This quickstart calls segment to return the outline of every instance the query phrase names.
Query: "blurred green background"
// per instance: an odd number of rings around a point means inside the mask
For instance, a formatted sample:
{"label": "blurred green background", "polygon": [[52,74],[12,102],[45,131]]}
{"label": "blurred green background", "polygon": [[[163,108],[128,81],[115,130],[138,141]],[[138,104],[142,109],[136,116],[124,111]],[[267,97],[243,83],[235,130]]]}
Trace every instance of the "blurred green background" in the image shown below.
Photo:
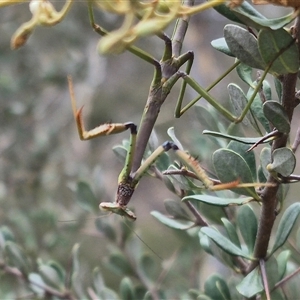
{"label": "blurred green background", "polygon": [[[119,135],[100,138],[85,142],[79,140],[72,112],[66,76],[72,75],[78,107],[85,104],[84,117],[88,129],[105,122],[139,122],[146,100],[154,68],[129,53],[101,57],[96,50],[99,37],[90,27],[86,4],[77,0],[63,23],[51,28],[38,27],[24,47],[16,51],[10,50],[10,38],[17,28],[31,17],[26,3],[0,9],[0,126],[0,224],[12,228],[17,239],[28,251],[45,259],[54,257],[63,264],[67,264],[73,244],[79,242],[87,264],[96,265],[105,254],[105,243],[95,228],[94,221],[86,220],[93,216],[85,212],[75,201],[74,190],[79,179],[90,183],[99,201],[113,201],[117,183],[117,178],[122,166],[110,149],[129,137],[128,131]],[[142,237],[160,256],[169,257],[184,242],[177,233],[165,227],[152,218],[149,212],[153,209],[164,211],[163,198],[175,198],[160,181],[148,177],[142,180],[130,204],[135,210],[138,218],[135,225]],[[207,86],[233,63],[232,59],[227,58],[210,47],[210,40],[221,37],[226,21],[212,9],[192,18],[184,46],[184,51],[192,49],[195,53],[195,61],[191,75],[203,86]],[[184,146],[206,163],[212,152],[202,153],[199,147],[199,137],[203,129],[194,121],[196,117],[193,108],[179,119],[174,120],[174,110],[179,84],[167,98],[155,127],[156,136],[159,144],[167,140],[166,130],[173,125]],[[164,45],[158,38],[152,37],[138,41],[138,45],[159,59]],[[96,20],[104,27],[110,29],[121,23],[116,16],[97,13]],[[227,100],[222,88],[237,78],[233,71],[233,75],[212,92],[220,101]],[[270,17],[283,15],[286,9],[274,7],[270,10],[266,7],[257,8]],[[186,98],[191,99],[195,94],[189,90]],[[58,9],[63,3],[54,3]]]}

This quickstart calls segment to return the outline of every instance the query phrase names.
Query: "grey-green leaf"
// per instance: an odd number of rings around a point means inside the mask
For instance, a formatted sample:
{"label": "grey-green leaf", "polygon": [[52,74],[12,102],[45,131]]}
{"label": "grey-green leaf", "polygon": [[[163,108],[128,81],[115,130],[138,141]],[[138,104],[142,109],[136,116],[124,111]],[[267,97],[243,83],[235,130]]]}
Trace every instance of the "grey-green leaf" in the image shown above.
{"label": "grey-green leaf", "polygon": [[167,199],[163,201],[167,212],[176,219],[190,220],[191,219],[190,217],[178,201],[175,201],[171,199]]}
{"label": "grey-green leaf", "polygon": [[[241,155],[231,150],[227,149],[219,149],[213,153],[212,161],[217,175],[220,181],[224,183],[227,182],[231,182],[239,179],[241,183],[253,183],[253,179],[251,171],[249,167],[246,162]],[[232,190],[239,194],[250,196],[258,200],[260,199],[255,190],[254,187],[249,187],[247,188],[237,188]]]}
{"label": "grey-green leaf", "polygon": [[231,141],[228,145],[227,148],[241,155],[246,162],[249,167],[250,168],[253,179],[256,180],[257,174],[256,170],[256,166],[255,155],[253,151],[247,151],[249,148],[249,146],[239,142],[235,141]]}
{"label": "grey-green leaf", "polygon": [[238,235],[236,229],[232,223],[227,219],[226,218],[222,218],[222,221],[226,230],[228,236],[232,243],[233,242],[237,247],[241,248],[241,246]]}
{"label": "grey-green leaf", "polygon": [[296,158],[293,152],[290,148],[285,147],[281,148],[280,148],[273,151],[273,162],[267,166],[268,171],[272,172],[276,172],[286,177],[292,174],[295,168],[296,164]]}
{"label": "grey-green leaf", "polygon": [[120,291],[121,299],[124,300],[130,300],[135,299],[135,295],[133,287],[133,284],[130,278],[128,277],[124,277],[121,282],[120,285]]}
{"label": "grey-green leaf", "polygon": [[211,299],[226,300],[230,300],[231,298],[229,289],[226,282],[220,275],[216,274],[214,274],[207,279],[204,285],[205,294],[211,298]]}
{"label": "grey-green leaf", "polygon": [[239,205],[243,205],[249,202],[254,201],[253,197],[235,198],[229,198],[213,196],[202,194],[199,194],[195,195],[190,195],[183,198],[182,201],[196,200],[204,203],[216,206],[224,207],[231,206]]}
{"label": "grey-green leaf", "polygon": [[291,251],[289,250],[284,250],[278,255],[276,259],[277,261],[278,266],[278,270],[279,280],[283,279],[284,275],[285,277],[288,261],[291,255]]}
{"label": "grey-green leaf", "polygon": [[194,224],[193,222],[185,220],[176,220],[168,217],[164,215],[157,211],[152,211],[151,214],[153,216],[157,219],[162,223],[167,226],[174,229],[185,230],[191,228]]}
{"label": "grey-green leaf", "polygon": [[77,184],[76,195],[76,199],[78,203],[81,207],[89,212],[94,212],[94,213],[99,211],[99,202],[95,196],[89,184],[85,182],[81,181],[80,180]]}
{"label": "grey-green leaf", "polygon": [[[237,85],[232,83],[230,83],[227,88],[229,93],[230,101],[234,109],[237,116],[240,116],[244,109],[248,103],[248,101],[244,93],[241,88]],[[249,110],[243,120],[243,123],[247,126],[248,126],[250,122],[256,129],[256,125],[253,118]]]}
{"label": "grey-green leaf", "polygon": [[252,209],[249,205],[246,205],[241,207],[238,211],[237,218],[237,222],[239,229],[246,244],[248,248],[249,253],[253,253],[253,251],[256,239],[257,229],[257,219]]}
{"label": "grey-green leaf", "polygon": [[225,38],[218,38],[220,39],[216,39],[211,42],[212,47],[221,52],[229,56],[235,57],[234,56],[231,52],[226,42]]}
{"label": "grey-green leaf", "polygon": [[246,83],[253,88],[255,88],[253,84],[252,75],[253,69],[247,65],[243,63],[240,63],[236,68],[237,73],[242,80]]}
{"label": "grey-green leaf", "polygon": [[290,132],[290,122],[288,116],[286,112],[280,103],[276,101],[266,101],[263,105],[263,110],[264,114],[266,117],[274,126],[280,132],[287,134]]}
{"label": "grey-green leaf", "polygon": [[232,54],[242,62],[253,68],[263,69],[265,68],[265,64],[262,59],[258,47],[257,39],[251,33],[244,29],[236,25],[226,25],[224,29],[224,36],[227,44]]}
{"label": "grey-green leaf", "polygon": [[[299,53],[298,48],[291,35],[284,29],[281,28],[275,31],[271,30],[262,30],[259,32],[258,39],[259,50],[262,57],[266,65],[272,63],[271,67],[270,72],[274,73],[278,75],[282,75],[290,73],[296,73],[299,68]],[[280,52],[284,52],[278,56]]]}
{"label": "grey-green leaf", "polygon": [[9,262],[9,265],[18,268],[22,273],[27,274],[28,274],[30,268],[30,264],[29,260],[24,251],[20,246],[15,243],[11,241],[7,241],[4,247],[4,251]]}
{"label": "grey-green leaf", "polygon": [[40,264],[39,267],[39,273],[45,283],[53,288],[58,289],[56,290],[62,291],[63,289],[64,283],[61,279],[59,274],[58,273],[55,268],[54,269],[51,265],[45,264]]}
{"label": "grey-green leaf", "polygon": [[260,155],[260,166],[261,166],[264,177],[267,179],[269,175],[269,173],[267,169],[267,165],[271,163],[271,149],[268,147],[264,147],[261,152]]}
{"label": "grey-green leaf", "polygon": [[300,213],[300,201],[289,206],[285,212],[284,213],[281,219],[277,230],[274,244],[270,255],[273,253],[285,243]]}
{"label": "grey-green leaf", "polygon": [[261,277],[261,274],[258,266],[247,275],[236,287],[236,288],[241,295],[247,298],[250,298],[263,291],[264,289]]}
{"label": "grey-green leaf", "polygon": [[202,229],[201,227],[201,232],[205,234],[210,238],[222,249],[227,253],[231,254],[231,255],[244,257],[244,258],[252,260],[253,258],[247,253],[238,247],[227,238],[220,233],[214,229],[209,227],[203,227]]}
{"label": "grey-green leaf", "polygon": [[258,13],[253,13],[253,11],[248,10],[248,11],[244,9],[243,5],[241,6],[236,8],[233,12],[240,21],[249,26],[258,29],[262,29],[269,28],[275,30],[279,29],[290,23],[297,15],[293,12],[289,14],[279,18],[270,19],[266,18],[257,12]]}

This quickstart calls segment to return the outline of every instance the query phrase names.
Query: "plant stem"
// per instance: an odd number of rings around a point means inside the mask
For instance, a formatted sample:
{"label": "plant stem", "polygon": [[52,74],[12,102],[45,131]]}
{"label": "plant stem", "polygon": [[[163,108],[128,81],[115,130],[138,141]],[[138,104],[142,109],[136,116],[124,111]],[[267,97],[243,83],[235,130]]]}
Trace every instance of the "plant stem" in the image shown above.
{"label": "plant stem", "polygon": [[[254,257],[259,259],[263,259],[266,257],[271,233],[276,217],[275,211],[277,203],[277,192],[279,187],[279,183],[274,179],[272,175],[269,175],[268,182],[277,185],[273,187],[266,187],[262,193],[262,205],[260,218],[255,246],[254,251]],[[297,104],[295,100],[295,94],[297,78],[297,73],[291,73],[283,76],[282,85],[283,90],[282,99],[282,105],[286,112],[290,121],[292,120],[294,109]],[[272,145],[272,152],[277,149],[286,146],[288,139],[288,135],[283,135],[282,137],[274,141]],[[299,41],[300,33],[300,20],[298,16],[295,23],[295,37],[297,41]],[[248,273],[253,270],[256,266],[258,262],[252,262],[248,269]]]}

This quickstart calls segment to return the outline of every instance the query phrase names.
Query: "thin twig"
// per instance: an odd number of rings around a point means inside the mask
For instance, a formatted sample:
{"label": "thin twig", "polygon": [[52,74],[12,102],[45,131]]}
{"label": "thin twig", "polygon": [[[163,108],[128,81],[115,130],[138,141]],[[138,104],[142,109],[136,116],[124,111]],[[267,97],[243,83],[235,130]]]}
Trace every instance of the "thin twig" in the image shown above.
{"label": "thin twig", "polygon": [[266,270],[265,264],[265,260],[264,259],[260,259],[260,266],[262,278],[263,283],[266,295],[267,300],[271,300],[270,296],[270,292],[268,282]]}

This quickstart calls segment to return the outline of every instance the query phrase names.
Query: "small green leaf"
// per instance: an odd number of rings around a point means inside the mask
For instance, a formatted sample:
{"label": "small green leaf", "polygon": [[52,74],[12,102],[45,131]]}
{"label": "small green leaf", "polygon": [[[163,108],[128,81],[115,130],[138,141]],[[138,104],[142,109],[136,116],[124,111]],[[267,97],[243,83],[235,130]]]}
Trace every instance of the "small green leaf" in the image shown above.
{"label": "small green leaf", "polygon": [[246,162],[249,167],[250,168],[253,179],[256,180],[257,175],[256,174],[256,166],[255,155],[253,151],[247,151],[249,148],[249,146],[239,142],[235,141],[231,141],[228,145],[227,148],[241,155]]}
{"label": "small green leaf", "polygon": [[43,298],[45,294],[45,283],[42,278],[38,273],[30,273],[28,277],[28,279],[30,283],[30,287],[34,292],[34,293],[38,295],[39,298]]}
{"label": "small green leaf", "polygon": [[276,172],[286,177],[291,175],[293,172],[295,168],[296,164],[296,159],[294,154],[292,150],[286,147],[285,147],[277,149],[273,151],[273,161],[271,164],[267,165],[267,170],[271,172]]}
{"label": "small green leaf", "polygon": [[122,253],[118,252],[115,252],[110,254],[109,259],[106,265],[107,267],[115,273],[122,276],[131,274],[135,274],[134,273],[130,264],[126,258]]}
{"label": "small green leaf", "polygon": [[80,246],[79,243],[77,243],[73,246],[72,251],[72,271],[75,272],[79,272],[80,263],[79,262],[79,250]]}
{"label": "small green leaf", "polygon": [[[270,72],[274,73],[278,75],[282,75],[290,73],[294,73],[298,72],[299,66],[299,52],[296,43],[290,46],[294,40],[290,34],[284,29],[281,28],[275,31],[271,30],[262,30],[259,32],[258,39],[259,50],[262,57],[266,65],[267,65],[273,62],[271,67]],[[277,57],[279,52],[285,50],[278,58],[274,61],[275,57]]]}
{"label": "small green leaf", "polygon": [[264,177],[267,179],[269,175],[269,173],[267,169],[267,165],[271,163],[271,149],[268,147],[264,147],[261,152],[260,155],[260,166],[261,166]]}
{"label": "small green leaf", "polygon": [[[238,85],[230,83],[227,87],[231,103],[234,108],[235,114],[238,116],[240,116],[246,106],[248,102],[247,98],[242,90]],[[249,125],[249,123],[256,127],[253,117],[250,112],[249,110],[243,120],[243,124],[247,126]]]}
{"label": "small green leaf", "polygon": [[[249,15],[253,17],[257,17],[259,19],[267,19],[253,7],[248,2],[244,1],[240,6],[239,9],[240,13],[239,14],[235,13],[237,12],[236,10],[237,8],[234,10],[228,7],[227,5],[223,4],[214,7],[215,10],[226,18],[234,22],[239,23],[246,25],[249,25],[243,21],[244,17],[245,14]],[[241,19],[239,15],[243,15]]]}
{"label": "small green leaf", "polygon": [[276,77],[274,77],[274,82],[275,88],[279,101],[280,102],[281,102],[282,96],[282,82]]}
{"label": "small green leaf", "polygon": [[253,88],[255,88],[253,84],[252,75],[253,69],[247,65],[243,63],[240,63],[236,68],[237,73],[242,80],[246,83]]}
{"label": "small green leaf", "polygon": [[216,39],[211,42],[212,47],[217,50],[229,56],[235,57],[234,56],[231,52],[226,42],[225,38],[218,38],[220,39]]}
{"label": "small green leaf", "polygon": [[285,16],[279,18],[269,19],[265,18],[265,17],[258,13],[255,14],[251,11],[246,11],[243,6],[241,6],[236,8],[233,12],[239,20],[248,26],[258,29],[270,28],[271,29],[276,30],[281,28],[285,26],[291,22],[297,15],[293,12]]}
{"label": "small green leaf", "polygon": [[66,276],[65,271],[59,263],[55,261],[51,260],[48,263],[49,266],[54,269],[57,274],[60,281],[63,282],[65,281]]}
{"label": "small green leaf", "polygon": [[[212,159],[215,170],[217,175],[219,179],[222,183],[231,182],[239,179],[241,183],[254,183],[251,171],[245,160],[237,153],[231,150],[227,149],[219,149],[213,153]],[[231,189],[236,193],[253,197],[254,199],[259,200],[259,198],[253,186],[248,188],[241,188]]]}
{"label": "small green leaf", "polygon": [[151,214],[153,216],[162,223],[167,226],[174,229],[185,230],[191,228],[194,224],[194,222],[182,220],[175,220],[164,215],[159,212],[155,211],[152,211]]}
{"label": "small green leaf", "polygon": [[93,271],[93,285],[95,290],[98,295],[102,294],[101,293],[105,287],[105,285],[103,277],[99,269],[99,267],[95,267]]}
{"label": "small green leaf", "polygon": [[238,228],[239,228],[243,238],[248,248],[249,253],[252,254],[253,252],[256,239],[257,229],[257,219],[253,211],[249,205],[246,205],[241,207],[238,211],[237,218]]}
{"label": "small green leaf", "polygon": [[298,202],[297,202],[288,207],[286,211],[284,213],[281,219],[277,230],[276,233],[275,241],[271,252],[270,255],[272,254],[279,248],[283,245],[289,236],[290,233],[300,213],[300,203]]}
{"label": "small green leaf", "polygon": [[243,63],[253,68],[263,69],[265,68],[265,64],[262,59],[258,47],[257,39],[248,31],[236,25],[226,25],[224,28],[224,36],[229,48],[233,55],[237,58]]}
{"label": "small green leaf", "polygon": [[195,108],[196,116],[202,126],[211,130],[216,131],[220,131],[220,125],[219,118],[216,114],[215,110],[210,107],[205,107],[201,105],[197,105],[193,107]]}
{"label": "small green leaf", "polygon": [[125,161],[125,160],[127,153],[127,148],[123,146],[119,145],[115,146],[112,149],[114,153],[117,157],[118,160],[122,163],[126,162]]}
{"label": "small green leaf", "polygon": [[124,300],[130,300],[135,299],[135,295],[132,282],[130,278],[128,277],[124,277],[126,278],[123,278],[120,284],[120,291],[121,299]]}
{"label": "small green leaf", "polygon": [[71,285],[73,289],[74,289],[76,293],[78,298],[82,299],[86,299],[87,297],[85,293],[85,289],[83,286],[83,278],[80,276],[84,273],[80,265],[79,256],[79,247],[80,247],[79,243],[77,243],[73,246],[72,251],[72,266],[71,281]]}
{"label": "small green leaf", "polygon": [[264,287],[262,281],[261,274],[259,268],[259,266],[258,266],[248,274],[236,287],[236,288],[241,295],[247,298],[250,298],[263,291]]}
{"label": "small green leaf", "polygon": [[200,231],[198,231],[199,240],[200,244],[204,251],[208,253],[213,256],[214,255],[212,249],[211,245],[211,241],[208,236],[204,234]]}
{"label": "small green leaf", "polygon": [[241,248],[241,246],[238,235],[234,226],[230,221],[225,218],[222,218],[222,221],[226,230],[228,236],[232,243],[233,242],[237,247]]}
{"label": "small green leaf", "polygon": [[61,280],[60,275],[55,268],[54,269],[51,265],[45,264],[40,264],[39,267],[39,273],[45,283],[53,288],[57,289],[58,291],[62,291],[64,288],[64,282]]}
{"label": "small green leaf", "polygon": [[15,243],[11,241],[7,241],[5,242],[4,251],[5,255],[8,259],[9,263],[9,265],[18,268],[23,274],[27,275],[30,269],[30,262],[24,251],[20,246]]}
{"label": "small green leaf", "polygon": [[175,201],[171,199],[167,199],[163,201],[167,212],[176,219],[190,220],[191,219],[190,217],[178,201]]}
{"label": "small green leaf", "polygon": [[289,250],[284,250],[278,255],[276,259],[277,259],[278,269],[279,280],[283,279],[286,273],[287,265],[289,259],[291,255],[291,251]]}
{"label": "small green leaf", "polygon": [[211,298],[211,299],[226,300],[230,300],[231,298],[229,289],[226,282],[220,275],[214,274],[207,279],[204,285],[205,294]]}
{"label": "small green leaf", "polygon": [[105,220],[101,219],[101,217],[95,220],[95,224],[98,231],[99,231],[103,234],[109,239],[112,241],[116,241],[116,235],[115,228],[111,225]]}
{"label": "small green leaf", "polygon": [[254,201],[253,197],[237,198],[229,198],[213,196],[203,194],[199,194],[197,195],[190,195],[183,198],[182,201],[187,201],[194,200],[202,202],[208,204],[216,206],[226,207],[228,206],[243,205],[249,202]]}
{"label": "small green leaf", "polygon": [[290,132],[290,122],[286,112],[280,103],[276,101],[266,101],[263,105],[263,111],[265,116],[274,126],[280,132],[287,134]]}
{"label": "small green leaf", "polygon": [[[267,132],[270,132],[270,126],[269,122],[265,116],[263,112],[263,103],[261,98],[260,93],[257,93],[252,103],[251,107],[251,111],[255,117],[262,125]],[[263,90],[262,92],[267,100],[269,89],[265,87],[269,87],[266,80],[263,83]],[[250,87],[247,93],[247,99],[249,99],[253,96],[254,90],[252,87]]]}
{"label": "small green leaf", "polygon": [[279,276],[278,269],[277,261],[274,256],[272,256],[268,258],[268,259],[265,263],[266,275],[268,283],[269,289],[272,290],[275,285],[279,280]]}
{"label": "small green leaf", "polygon": [[79,205],[84,209],[89,212],[98,212],[99,210],[99,202],[95,196],[88,183],[81,181],[80,180],[77,184],[76,195],[76,199]]}
{"label": "small green leaf", "polygon": [[203,227],[202,229],[201,227],[201,232],[205,234],[210,238],[222,249],[227,253],[235,256],[239,256],[243,257],[247,259],[253,260],[253,258],[246,253],[241,249],[238,247],[227,238],[217,231],[215,229],[207,227]]}
{"label": "small green leaf", "polygon": [[155,283],[158,277],[159,273],[159,266],[157,262],[157,260],[155,260],[150,256],[146,254],[145,254],[140,258],[138,266],[140,271],[150,282]]}
{"label": "small green leaf", "polygon": [[15,240],[14,234],[13,233],[10,229],[9,227],[5,226],[1,226],[0,229],[0,248],[4,248],[5,244],[5,242],[10,241],[14,242]]}

